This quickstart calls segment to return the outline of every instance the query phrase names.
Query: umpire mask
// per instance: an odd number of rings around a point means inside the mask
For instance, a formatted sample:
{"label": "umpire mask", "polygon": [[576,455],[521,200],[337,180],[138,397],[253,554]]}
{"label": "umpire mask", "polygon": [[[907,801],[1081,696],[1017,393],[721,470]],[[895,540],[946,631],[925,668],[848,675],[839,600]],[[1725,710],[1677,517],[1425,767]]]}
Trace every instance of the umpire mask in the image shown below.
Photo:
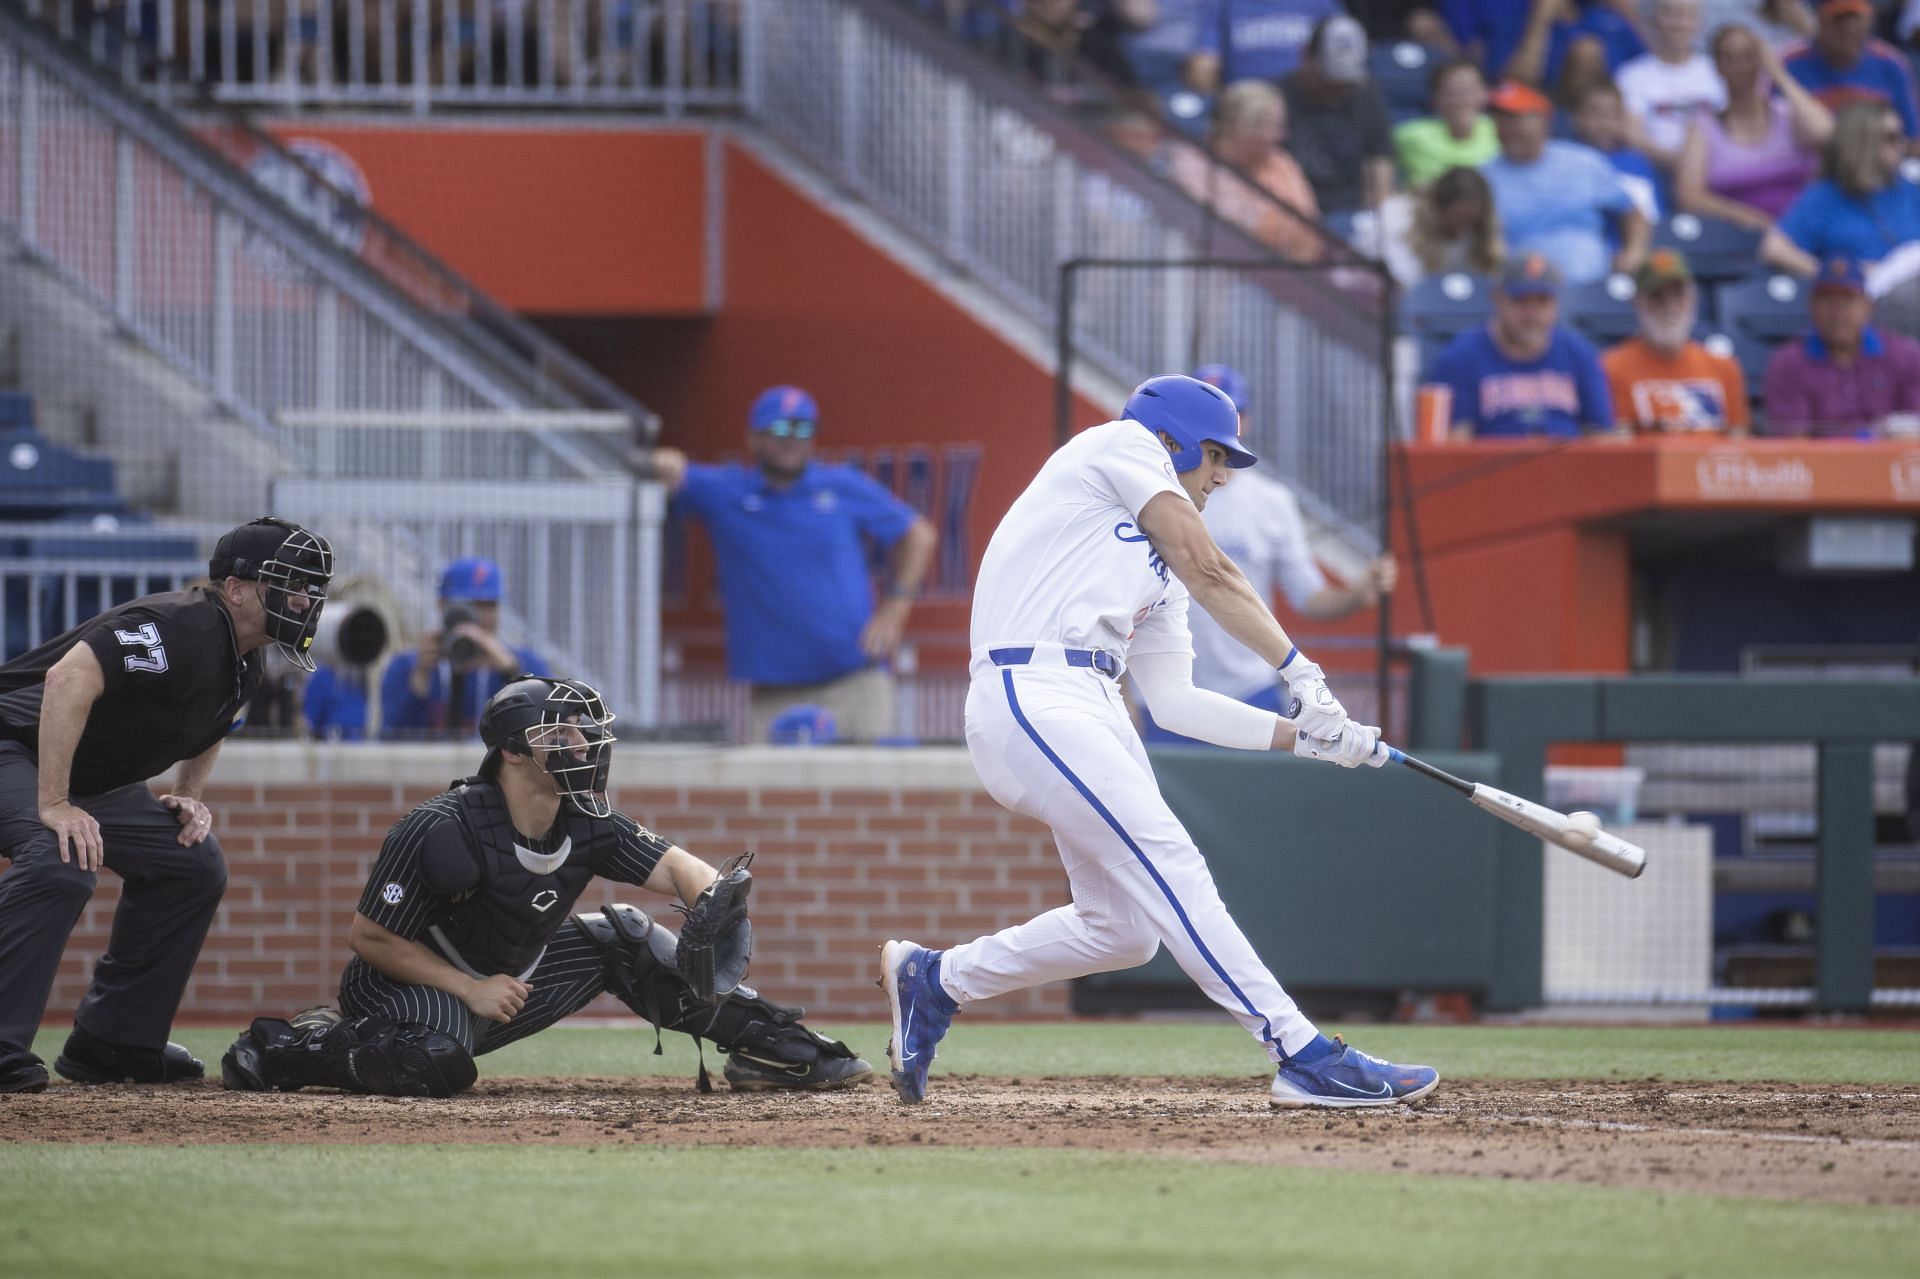
{"label": "umpire mask", "polygon": [[614,718],[597,692],[583,681],[553,679],[524,675],[504,686],[484,707],[478,724],[482,740],[494,753],[504,749],[535,756],[554,779],[557,792],[578,811],[590,817],[608,817],[613,812],[606,793],[615,736],[609,728]]}
{"label": "umpire mask", "polygon": [[[333,553],[326,539],[299,525],[269,516],[232,530],[219,539],[209,563],[209,576],[217,582],[231,576],[263,583],[266,633],[295,664],[309,672],[317,667],[311,652],[333,570]],[[304,601],[304,609],[295,609],[290,601],[296,595]]]}

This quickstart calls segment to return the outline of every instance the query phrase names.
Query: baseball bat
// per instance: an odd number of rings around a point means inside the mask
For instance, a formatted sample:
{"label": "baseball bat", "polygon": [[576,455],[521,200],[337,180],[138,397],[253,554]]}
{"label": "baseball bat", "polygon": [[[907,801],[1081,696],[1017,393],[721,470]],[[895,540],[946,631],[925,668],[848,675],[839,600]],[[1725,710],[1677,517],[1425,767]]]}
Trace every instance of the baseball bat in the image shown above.
{"label": "baseball bat", "polygon": [[1599,828],[1597,821],[1578,822],[1567,815],[1508,792],[1483,784],[1469,782],[1389,745],[1389,756],[1396,761],[1463,794],[1476,806],[1513,825],[1628,878],[1638,878],[1645,868],[1646,850]]}

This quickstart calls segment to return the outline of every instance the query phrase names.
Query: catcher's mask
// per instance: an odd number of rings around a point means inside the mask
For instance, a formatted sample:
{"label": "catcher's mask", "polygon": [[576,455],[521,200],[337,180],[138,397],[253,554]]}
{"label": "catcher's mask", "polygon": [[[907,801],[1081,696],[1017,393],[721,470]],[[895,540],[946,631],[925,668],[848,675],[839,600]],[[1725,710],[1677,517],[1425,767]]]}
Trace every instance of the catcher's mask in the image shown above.
{"label": "catcher's mask", "polygon": [[[268,516],[229,531],[220,538],[209,561],[209,576],[216,584],[229,576],[262,582],[264,588],[265,632],[296,665],[309,672],[316,668],[311,651],[333,571],[333,552],[326,539],[297,524]],[[289,601],[296,595],[306,602],[304,610],[296,610]]]}
{"label": "catcher's mask", "polygon": [[608,817],[612,811],[606,792],[614,736],[609,727],[614,718],[597,692],[584,682],[523,675],[503,687],[487,703],[480,716],[479,732],[490,752],[481,775],[495,777],[501,751],[536,756],[552,776],[558,793],[579,811],[591,817]]}

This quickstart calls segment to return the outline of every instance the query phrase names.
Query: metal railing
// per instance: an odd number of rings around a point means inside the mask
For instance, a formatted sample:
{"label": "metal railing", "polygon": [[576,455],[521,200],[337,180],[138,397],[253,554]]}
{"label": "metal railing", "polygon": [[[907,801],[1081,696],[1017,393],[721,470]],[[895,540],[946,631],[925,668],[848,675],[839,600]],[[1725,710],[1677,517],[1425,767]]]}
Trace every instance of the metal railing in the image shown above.
{"label": "metal railing", "polygon": [[24,0],[27,11],[88,48],[98,60],[116,62],[170,94],[179,81],[203,86],[216,100],[250,105],[404,107],[423,112],[438,106],[639,108],[675,115],[687,110],[729,107],[736,103],[740,0],[63,0]]}
{"label": "metal railing", "polygon": [[[743,83],[746,111],[764,130],[890,216],[933,251],[985,285],[1044,331],[1054,327],[1062,264],[1075,260],[1238,258],[1255,268],[1279,260],[1246,230],[1211,215],[1169,179],[1087,127],[1043,89],[1005,75],[982,55],[884,0],[746,0]],[[1252,447],[1277,458],[1299,482],[1303,506],[1363,546],[1374,546],[1381,503],[1382,371],[1389,360],[1380,319],[1386,301],[1372,272],[1335,265],[1310,275],[1258,269],[1191,274],[1118,270],[1088,276],[1072,315],[1072,348],[1115,382],[1124,385],[1198,361],[1232,359],[1251,377],[1258,408],[1252,419]]]}

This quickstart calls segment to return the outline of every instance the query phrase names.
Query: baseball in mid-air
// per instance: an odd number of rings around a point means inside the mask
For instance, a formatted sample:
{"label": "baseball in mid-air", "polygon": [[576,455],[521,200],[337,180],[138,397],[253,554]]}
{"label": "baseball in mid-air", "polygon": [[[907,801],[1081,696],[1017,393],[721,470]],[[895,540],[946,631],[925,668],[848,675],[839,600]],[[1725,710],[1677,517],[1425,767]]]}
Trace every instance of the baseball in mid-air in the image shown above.
{"label": "baseball in mid-air", "polygon": [[1571,842],[1583,846],[1590,843],[1599,834],[1601,827],[1598,815],[1590,811],[1578,811],[1568,815],[1566,838]]}

